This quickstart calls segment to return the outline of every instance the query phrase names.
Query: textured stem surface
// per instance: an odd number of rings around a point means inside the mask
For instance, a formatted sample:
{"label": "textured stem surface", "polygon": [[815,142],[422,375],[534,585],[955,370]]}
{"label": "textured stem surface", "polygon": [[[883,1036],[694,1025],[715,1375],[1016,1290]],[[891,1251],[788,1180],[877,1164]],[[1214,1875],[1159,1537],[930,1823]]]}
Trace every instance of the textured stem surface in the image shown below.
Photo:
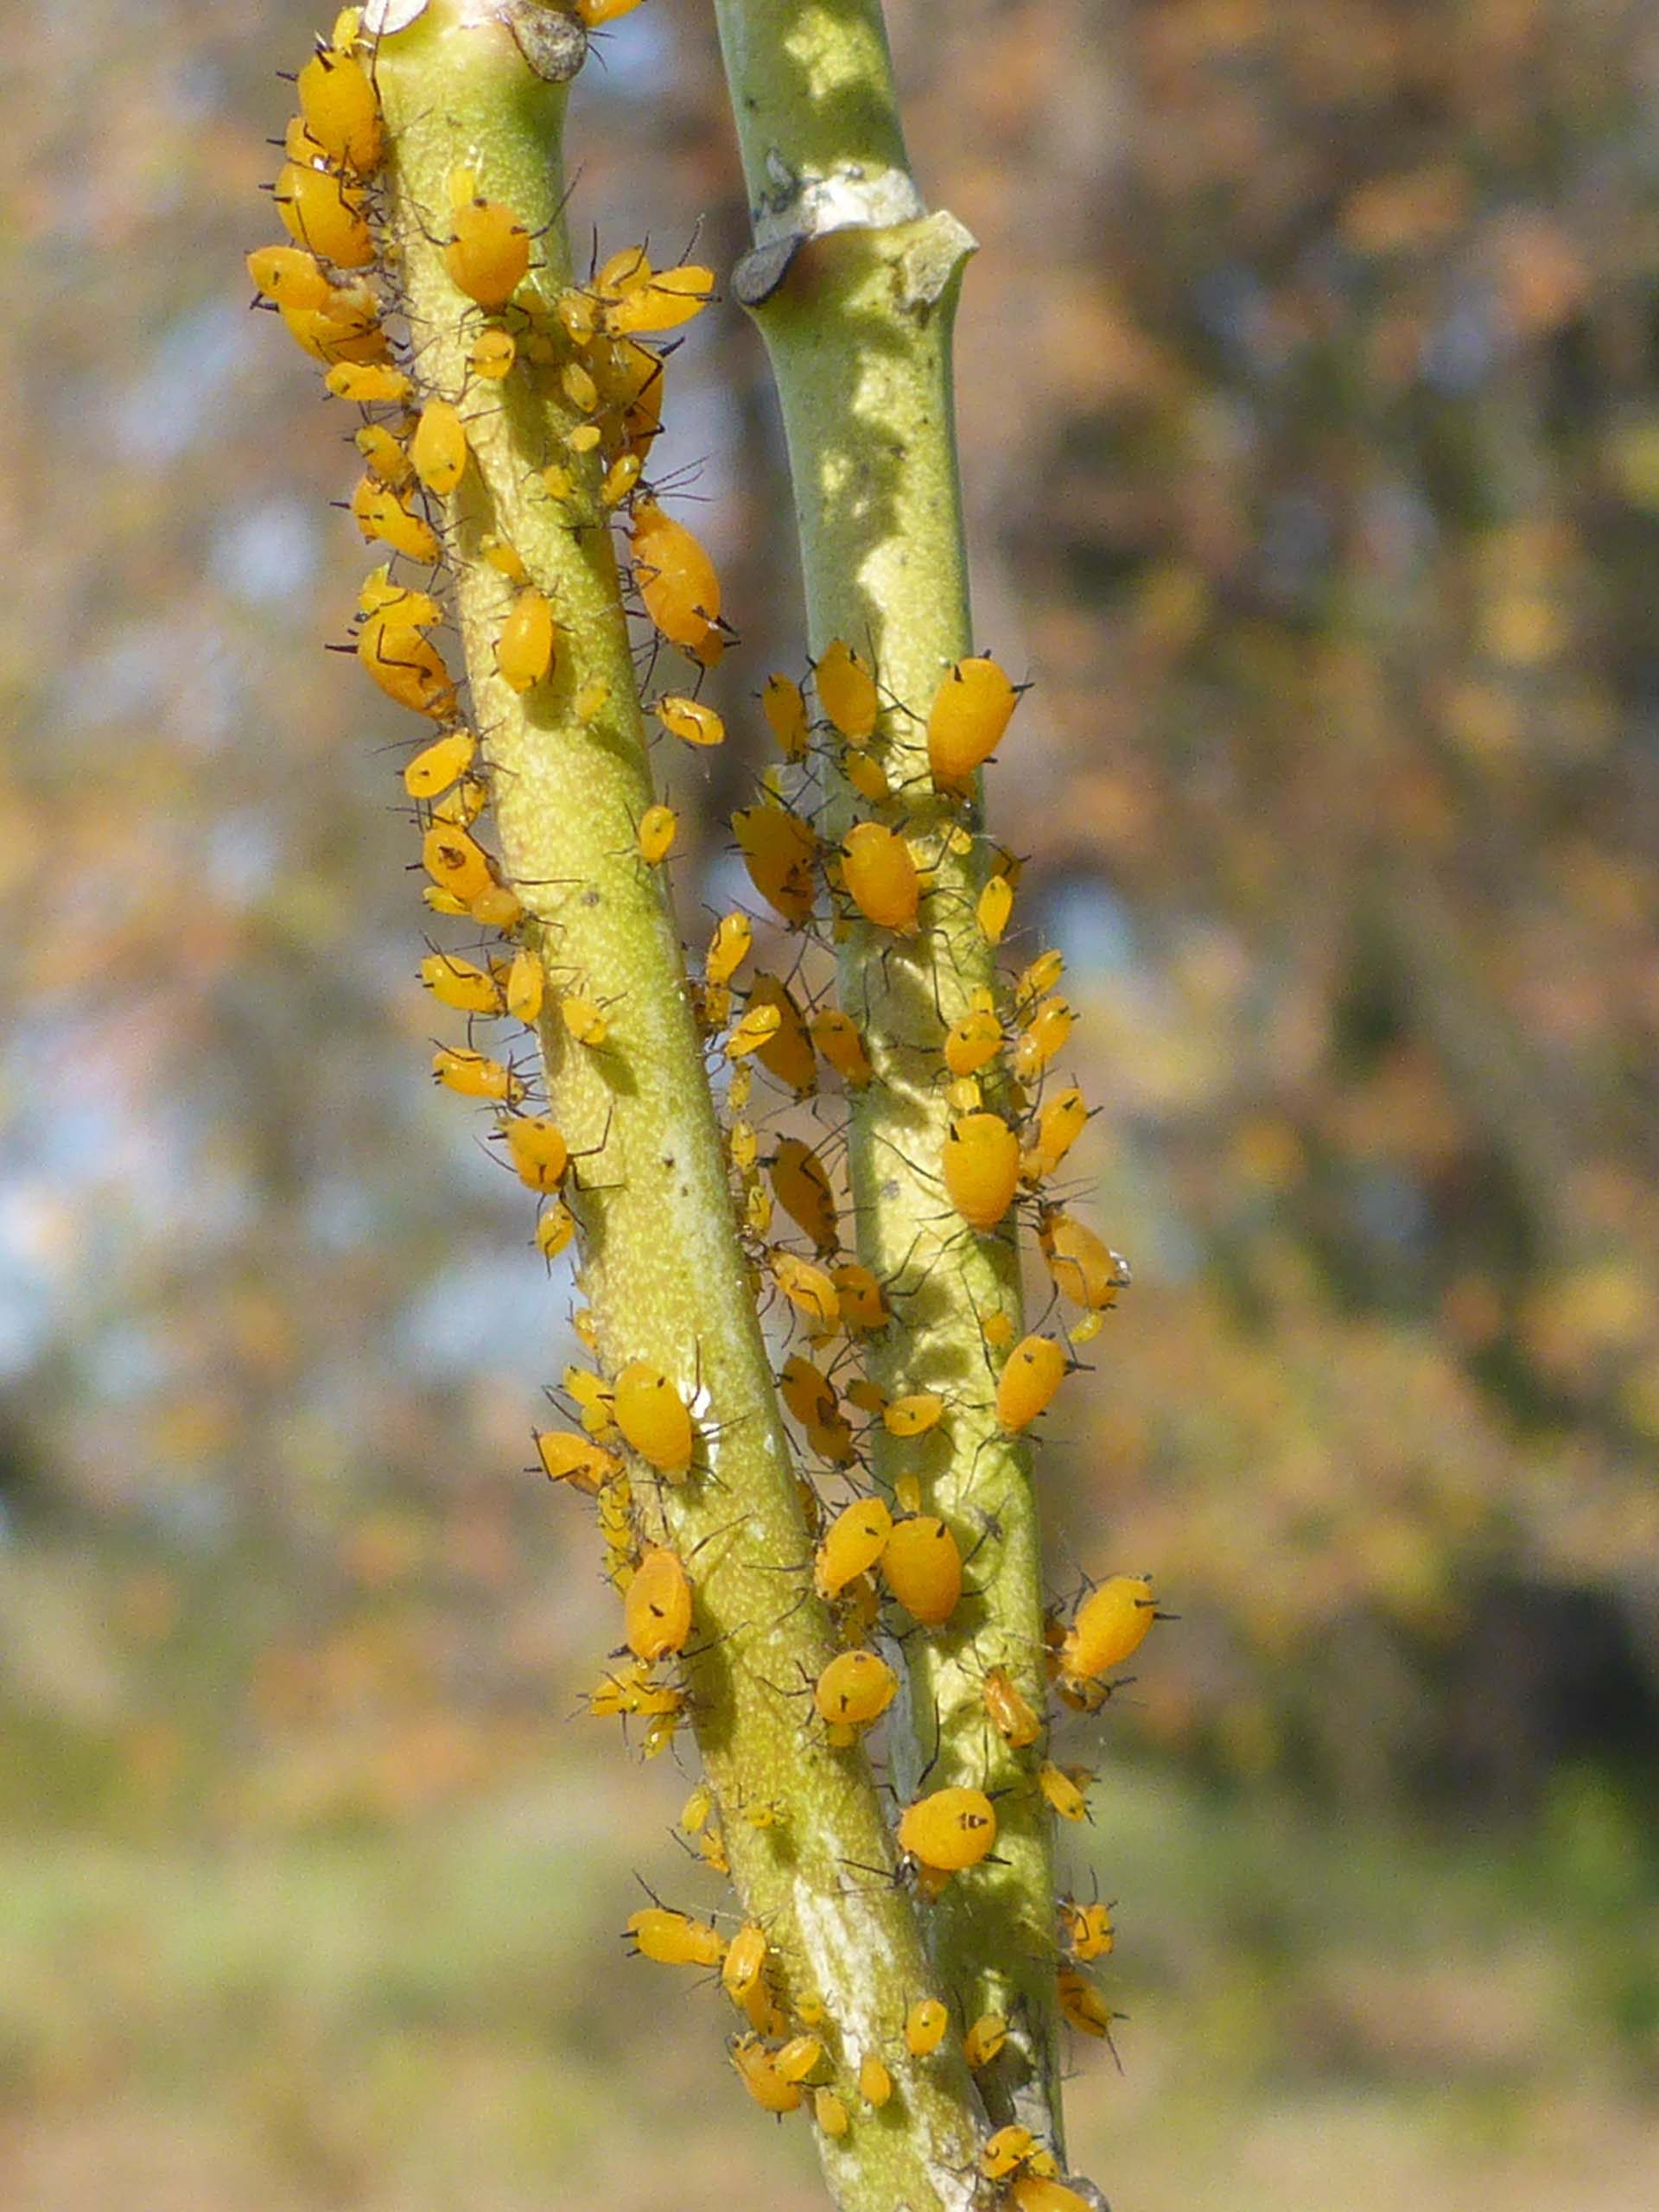
{"label": "textured stem surface", "polygon": [[1004,1666],[1039,1711],[1044,1707],[1041,1567],[1027,1452],[996,1433],[984,1325],[996,1313],[1022,1333],[1019,1263],[1011,1224],[997,1236],[974,1237],[949,1208],[938,1173],[948,1122],[940,1051],[945,1029],[983,988],[1001,995],[994,957],[974,918],[989,855],[972,809],[935,799],[927,774],[925,718],[947,666],[972,650],[951,391],[951,331],[962,270],[974,242],[949,214],[925,215],[906,162],[880,7],[860,0],[806,10],[777,0],[717,0],[717,14],[754,218],[756,248],[740,266],[736,286],[765,335],[782,405],[797,505],[812,653],[839,637],[871,658],[883,691],[890,780],[903,797],[903,826],[932,882],[919,935],[904,946],[864,924],[853,928],[841,951],[842,1002],[864,1030],[878,1079],[851,1100],[850,1160],[861,1257],[891,1284],[903,1325],[874,1355],[876,1376],[889,1392],[936,1390],[951,1410],[922,1446],[879,1440],[877,1479],[918,1471],[925,1508],[949,1521],[970,1559],[969,1597],[945,1630],[911,1635],[906,1647],[918,1776],[929,1789],[964,1782],[997,1793],[1000,1865],[950,1885],[931,1912],[930,1939],[939,1971],[966,2020],[999,2012],[1012,2022],[1008,2046],[979,2082],[994,2120],[1022,2120],[1060,2146],[1052,1863],[1049,1816],[1032,1780],[1041,1748],[1010,1752],[986,1720],[982,1685],[988,1667]]}
{"label": "textured stem surface", "polygon": [[[768,1930],[785,2005],[816,1998],[852,2127],[840,2141],[820,2138],[831,2187],[845,2212],[955,2212],[972,2202],[976,2122],[969,2080],[953,2045],[923,2063],[908,2056],[900,2033],[906,2005],[935,1986],[911,1903],[892,1880],[893,1844],[863,1755],[830,1749],[802,1694],[834,1649],[810,1579],[810,1548],[747,1263],[735,1232],[726,1165],[664,878],[636,856],[635,826],[654,796],[612,535],[599,507],[597,460],[573,457],[563,441],[577,423],[551,370],[516,369],[503,385],[468,378],[466,355],[482,319],[444,270],[448,172],[463,162],[537,234],[537,282],[549,303],[571,276],[561,209],[560,135],[566,88],[536,76],[496,10],[435,0],[413,27],[382,41],[375,69],[393,145],[391,217],[421,385],[461,405],[471,445],[470,464],[447,505],[447,543],[474,709],[488,755],[505,874],[533,918],[531,932],[556,986],[607,1003],[611,1033],[597,1052],[571,1042],[556,1011],[541,1026],[550,1103],[582,1159],[575,1206],[601,1363],[607,1374],[639,1357],[661,1367],[695,1408],[702,1441],[690,1479],[671,1486],[633,1469],[649,1535],[671,1541],[691,1570],[697,1605],[687,1669],[696,1737],[717,1801],[743,1910]],[[552,676],[521,696],[496,673],[496,643],[515,588],[477,556],[486,531],[510,539],[558,618],[558,657]],[[899,2088],[886,2111],[866,2112],[849,2081],[869,2050],[880,2052]],[[569,502],[548,496],[537,472],[568,461],[576,487]],[[776,1826],[755,1827],[742,1809],[763,1801],[779,1808]]]}

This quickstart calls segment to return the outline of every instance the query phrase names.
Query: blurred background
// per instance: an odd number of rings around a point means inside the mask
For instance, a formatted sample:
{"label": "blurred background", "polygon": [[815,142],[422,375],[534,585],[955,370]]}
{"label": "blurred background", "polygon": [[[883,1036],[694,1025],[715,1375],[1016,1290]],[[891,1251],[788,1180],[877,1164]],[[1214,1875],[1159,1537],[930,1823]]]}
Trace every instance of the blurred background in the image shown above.
{"label": "blurred background", "polygon": [[[1075,1887],[1118,1899],[1122,2066],[1079,2052],[1073,2149],[1123,2212],[1247,2207],[1634,2212],[1659,2202],[1658,1084],[1659,22],[1635,0],[899,0],[892,26],[921,178],[979,237],[961,320],[961,417],[982,643],[1033,677],[993,823],[1030,861],[1021,917],[1069,958],[1096,1218],[1137,1273],[1042,1463],[1058,1576],[1154,1566],[1179,1613],[1111,1713],[1095,1825],[1071,1851]],[[10,2212],[433,2212],[821,2204],[807,2131],[765,2126],[726,2074],[720,2005],[649,1965],[615,1970],[636,1871],[695,1910],[721,1901],[665,1834],[689,1783],[569,1713],[614,1628],[583,1518],[524,1471],[540,1389],[569,1357],[569,1281],[545,1277],[520,1190],[484,1158],[477,1119],[426,1080],[420,905],[395,804],[402,719],[334,658],[365,557],[346,517],[352,426],[272,321],[250,315],[240,256],[276,230],[258,200],[315,16],[306,7],[86,0],[26,12],[9,41],[0,338],[8,377],[3,885],[13,938],[0,974],[0,2202]],[[701,464],[685,512],[718,553],[743,645],[719,673],[734,741],[677,793],[704,823],[677,885],[693,934],[733,884],[715,822],[766,758],[751,695],[803,652],[774,402],[744,317],[723,306],[695,325],[672,382],[664,465]],[[747,231],[708,9],[655,0],[606,36],[574,99],[575,232],[732,262]]]}

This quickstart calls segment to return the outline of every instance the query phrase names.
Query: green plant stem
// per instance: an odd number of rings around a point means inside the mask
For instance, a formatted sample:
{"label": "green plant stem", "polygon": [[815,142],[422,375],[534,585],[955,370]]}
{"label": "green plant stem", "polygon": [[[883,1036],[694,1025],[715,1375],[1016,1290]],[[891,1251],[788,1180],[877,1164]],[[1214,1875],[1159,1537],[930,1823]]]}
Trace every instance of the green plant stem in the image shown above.
{"label": "green plant stem", "polygon": [[[577,490],[569,504],[546,496],[537,475],[576,423],[556,378],[521,364],[503,385],[468,378],[465,354],[483,319],[451,283],[442,264],[449,169],[462,161],[537,234],[543,300],[571,280],[561,210],[560,135],[566,88],[534,76],[505,29],[477,7],[436,0],[413,27],[381,42],[376,72],[392,143],[388,218],[401,258],[401,291],[422,386],[460,403],[472,457],[446,513],[447,548],[474,711],[486,745],[505,874],[523,899],[554,984],[608,1003],[611,1036],[598,1052],[572,1043],[555,1011],[541,1025],[550,1104],[579,1153],[582,1269],[604,1370],[649,1359],[694,1402],[702,1443],[691,1478],[670,1485],[632,1470],[648,1535],[671,1542],[691,1568],[697,1608],[687,1673],[697,1740],[719,1804],[742,1910],[769,1931],[785,2004],[816,1997],[853,2127],[839,2142],[821,2137],[828,2178],[844,2212],[959,2212],[970,2202],[977,2127],[969,2081],[954,2047],[922,2063],[908,2056],[899,2032],[907,2004],[935,1987],[912,1905],[892,1880],[892,1840],[863,1755],[829,1748],[802,1693],[832,1654],[828,1623],[807,1579],[810,1551],[747,1266],[735,1231],[723,1152],[664,879],[636,857],[634,826],[654,796],[612,535],[597,505],[597,460],[570,461]],[[509,538],[558,616],[558,658],[552,677],[521,697],[496,674],[495,646],[514,588],[478,556],[485,531]],[[851,2086],[865,2052],[878,2051],[898,2083],[892,2106],[867,2113]],[[608,686],[605,704],[577,716],[578,692]],[[744,1807],[776,1805],[777,1826],[752,1826]]]}
{"label": "green plant stem", "polygon": [[[982,1687],[987,1668],[1004,1666],[1039,1712],[1044,1704],[1041,1562],[1027,1452],[998,1435],[991,1404],[995,1368],[982,1332],[993,1314],[1022,1334],[1019,1261],[1012,1230],[976,1238],[950,1211],[938,1175],[948,1122],[941,1051],[944,1032],[981,989],[1000,994],[994,956],[974,918],[989,856],[982,834],[959,852],[948,835],[981,813],[935,798],[926,768],[925,717],[946,668],[972,647],[951,392],[951,332],[962,270],[973,241],[949,214],[925,215],[908,174],[879,5],[862,0],[805,11],[777,0],[718,0],[716,10],[755,223],[756,245],[736,279],[767,344],[783,411],[795,493],[812,653],[840,637],[871,657],[887,701],[881,728],[897,804],[886,809],[932,876],[920,935],[906,945],[861,924],[842,948],[842,1001],[864,1030],[877,1078],[851,1101],[850,1162],[861,1256],[893,1289],[903,1324],[874,1354],[876,1376],[889,1391],[934,1389],[949,1402],[949,1420],[920,1446],[879,1440],[877,1479],[918,1471],[926,1508],[948,1520],[970,1558],[970,1595],[945,1631],[911,1635],[906,1646],[918,1787],[966,1782],[998,1793],[1000,1865],[950,1885],[931,1915],[930,1942],[941,1974],[967,2020],[1000,2012],[1012,2023],[1007,2048],[979,2083],[994,2120],[1022,2120],[1061,2147],[1051,1818],[1032,1783],[1042,1747],[1012,1753],[986,1721]],[[845,789],[830,802],[831,829],[845,826]]]}

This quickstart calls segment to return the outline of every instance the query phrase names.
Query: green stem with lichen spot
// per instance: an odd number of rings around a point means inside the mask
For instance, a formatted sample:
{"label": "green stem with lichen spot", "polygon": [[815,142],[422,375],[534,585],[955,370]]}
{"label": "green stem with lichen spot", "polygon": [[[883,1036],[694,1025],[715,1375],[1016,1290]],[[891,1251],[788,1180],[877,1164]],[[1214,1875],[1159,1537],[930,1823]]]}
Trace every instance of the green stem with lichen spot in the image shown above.
{"label": "green stem with lichen spot", "polygon": [[[1000,1864],[950,1884],[931,1913],[930,1947],[965,2020],[999,2012],[1011,2021],[1008,2045],[978,2082],[994,2121],[1022,2120],[1061,2149],[1052,1821],[1033,1783],[1043,1745],[1010,1751],[987,1721],[982,1685],[988,1667],[1002,1665],[1039,1712],[1046,1701],[1041,1562],[1027,1449],[998,1434],[992,1404],[996,1371],[982,1332],[993,1313],[1022,1334],[1019,1261],[1011,1223],[993,1237],[971,1236],[944,1198],[938,1167],[950,1116],[944,1096],[943,1033],[981,989],[1006,997],[974,911],[990,859],[979,810],[935,798],[926,766],[925,715],[947,667],[972,649],[951,391],[951,332],[962,270],[974,242],[948,213],[925,214],[908,170],[879,3],[867,0],[802,10],[785,0],[715,0],[755,227],[755,250],[738,269],[737,287],[765,336],[782,405],[795,493],[812,653],[838,637],[871,658],[888,704],[880,726],[896,803],[875,810],[905,832],[932,880],[918,937],[903,946],[865,924],[852,929],[841,952],[842,1003],[861,1027],[878,1076],[851,1103],[850,1160],[861,1255],[890,1286],[903,1323],[874,1353],[876,1377],[890,1393],[931,1389],[948,1400],[949,1420],[918,1446],[878,1435],[877,1479],[917,1471],[925,1508],[947,1520],[970,1558],[969,1596],[947,1629],[906,1639],[909,1700],[926,1788],[962,1782],[997,1794]],[[844,785],[830,801],[830,827],[842,829],[851,811]]]}
{"label": "green stem with lichen spot", "polygon": [[[633,1470],[647,1533],[690,1561],[697,1605],[687,1675],[696,1737],[719,1807],[743,1912],[768,1930],[785,2005],[815,1997],[851,2129],[839,2141],[820,2136],[827,2177],[843,2212],[963,2212],[972,2203],[978,2123],[969,2075],[953,2042],[923,2063],[907,2054],[900,2032],[907,2005],[936,1987],[912,1904],[891,1878],[893,1842],[862,1753],[832,1750],[807,1719],[800,1693],[832,1656],[828,1622],[805,1575],[810,1549],[745,1256],[735,1230],[722,1147],[664,877],[637,858],[634,828],[654,796],[612,535],[599,506],[597,459],[569,457],[565,435],[579,423],[549,367],[522,358],[504,384],[468,378],[466,354],[483,317],[449,281],[442,259],[452,167],[475,166],[484,192],[511,205],[540,242],[532,282],[548,305],[571,275],[561,213],[560,137],[567,87],[534,74],[504,22],[477,4],[435,0],[411,28],[380,41],[375,67],[391,145],[385,212],[422,392],[459,401],[471,442],[468,468],[445,506],[446,543],[468,681],[487,755],[505,874],[528,908],[527,940],[541,950],[554,984],[609,1003],[610,1038],[598,1052],[573,1044],[554,1011],[540,1030],[550,1104],[582,1160],[573,1201],[601,1363],[607,1373],[638,1357],[664,1370],[698,1413],[700,1471],[676,1485]],[[521,697],[496,674],[494,649],[514,588],[479,556],[486,531],[509,539],[558,617],[558,658],[550,677]],[[861,2056],[878,2051],[897,2084],[889,2106],[871,2113],[853,2088]],[[568,503],[546,495],[537,472],[568,457],[576,489]],[[744,1806],[775,1804],[777,1825],[752,1826]],[[604,703],[578,717],[576,696],[604,687]]]}

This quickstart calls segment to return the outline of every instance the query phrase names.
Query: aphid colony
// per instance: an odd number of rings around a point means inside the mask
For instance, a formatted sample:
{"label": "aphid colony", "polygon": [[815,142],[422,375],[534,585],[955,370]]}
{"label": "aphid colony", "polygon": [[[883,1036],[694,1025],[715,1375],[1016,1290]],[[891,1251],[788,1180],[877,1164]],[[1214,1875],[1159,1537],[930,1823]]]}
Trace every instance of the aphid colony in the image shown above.
{"label": "aphid colony", "polygon": [[[540,476],[541,493],[578,529],[618,529],[645,623],[690,664],[689,685],[643,702],[663,732],[692,747],[721,743],[725,725],[696,688],[728,645],[719,579],[703,546],[655,497],[645,472],[662,416],[665,336],[690,322],[713,294],[712,272],[694,264],[656,270],[643,246],[614,252],[579,286],[549,283],[533,233],[473,165],[452,171],[447,207],[429,218],[468,319],[467,372],[459,389],[434,391],[392,309],[378,194],[386,149],[371,48],[351,8],[302,70],[273,198],[289,240],[249,255],[253,281],[341,401],[357,409],[361,475],[346,504],[365,542],[385,550],[359,592],[353,651],[373,683],[430,726],[403,771],[430,913],[466,925],[466,948],[429,951],[419,980],[465,1031],[434,1051],[433,1079],[487,1109],[502,1160],[537,1199],[537,1245],[551,1262],[578,1235],[582,1165],[539,1090],[535,1055],[502,1054],[487,1025],[559,1026],[582,1052],[606,1052],[607,978],[564,970],[478,831],[492,797],[489,733],[474,728],[442,645],[446,507],[469,468],[468,409],[493,389],[556,390],[576,423]],[[779,1391],[801,1444],[801,1495],[812,1547],[799,1577],[829,1611],[835,1654],[802,1691],[810,1725],[851,1758],[893,1705],[909,1637],[973,1638],[972,1541],[928,1505],[920,1460],[878,1494],[865,1471],[872,1437],[918,1446],[964,1410],[929,1389],[887,1394],[862,1370],[865,1352],[903,1330],[899,1293],[847,1251],[834,1154],[777,1127],[757,1106],[757,1068],[785,1110],[815,1096],[826,1071],[851,1095],[879,1081],[879,1057],[830,990],[754,964],[764,931],[826,944],[862,923],[903,956],[934,923],[933,855],[907,823],[919,786],[934,840],[982,864],[972,925],[993,948],[1010,927],[1019,869],[976,830],[972,792],[1017,709],[1019,690],[995,659],[974,654],[942,671],[931,698],[894,700],[867,654],[833,640],[803,681],[773,673],[759,702],[782,760],[730,827],[761,911],[719,919],[691,991],[708,1052],[724,1086],[723,1124],[737,1227],[779,1343]],[[1089,1116],[1080,1090],[1052,1077],[1074,1024],[1058,952],[1042,952],[999,999],[983,991],[948,1029],[933,1074],[950,1114],[938,1157],[920,1162],[958,1236],[1011,1238],[1028,1221],[1052,1288],[1044,1324],[1018,1339],[1006,1314],[983,1317],[983,1403],[1002,1438],[1023,1438],[1046,1412],[1129,1277],[1124,1262],[1069,1209],[1055,1185]],[[563,1377],[569,1421],[534,1439],[545,1475],[590,1500],[621,1612],[621,1643],[585,1700],[593,1714],[641,1723],[646,1755],[665,1750],[692,1714],[699,1560],[646,1537],[638,1504],[648,1486],[699,1484],[712,1474],[695,1402],[665,1372],[637,1357],[607,1373],[573,1365]],[[743,2087],[769,2113],[806,2109],[831,2138],[896,2094],[889,2059],[929,2060],[954,2027],[944,2003],[922,1995],[890,2024],[891,2050],[852,2052],[753,1920],[732,1931],[655,1902],[627,1923],[638,1954],[714,1975],[743,2023],[730,2055]],[[1149,1580],[1120,1573],[1089,1591],[1031,1659],[1065,1707],[1096,1713],[1160,1613]],[[924,1902],[995,1858],[999,1796],[964,1783],[920,1791],[896,1811],[899,1863]],[[984,1728],[1021,1758],[1021,1787],[1068,1822],[1086,1818],[1088,1772],[1047,1757],[1049,1719],[1003,1666],[983,1671]],[[479,554],[512,588],[493,652],[499,678],[521,696],[545,682],[563,651],[556,607],[505,538],[486,537]],[[1113,2015],[1084,1969],[1112,1951],[1110,1908],[1063,1898],[1054,1936],[1060,2010],[1075,2030],[1105,2037]],[[982,2144],[982,2174],[1020,2212],[1072,2212],[1084,2203],[1027,2128],[1004,2126]],[[730,1871],[719,1815],[702,1786],[684,1809],[683,1840],[716,1872]],[[830,842],[802,804],[830,767],[851,788],[858,817]],[[659,802],[638,823],[637,863],[657,870],[671,857],[677,823]],[[970,2068],[992,2064],[1009,2024],[993,2013],[953,2024]],[[587,0],[590,25],[622,13],[632,0]],[[766,1828],[777,1808],[753,1803],[741,1816]],[[584,686],[577,715],[603,706]]]}

